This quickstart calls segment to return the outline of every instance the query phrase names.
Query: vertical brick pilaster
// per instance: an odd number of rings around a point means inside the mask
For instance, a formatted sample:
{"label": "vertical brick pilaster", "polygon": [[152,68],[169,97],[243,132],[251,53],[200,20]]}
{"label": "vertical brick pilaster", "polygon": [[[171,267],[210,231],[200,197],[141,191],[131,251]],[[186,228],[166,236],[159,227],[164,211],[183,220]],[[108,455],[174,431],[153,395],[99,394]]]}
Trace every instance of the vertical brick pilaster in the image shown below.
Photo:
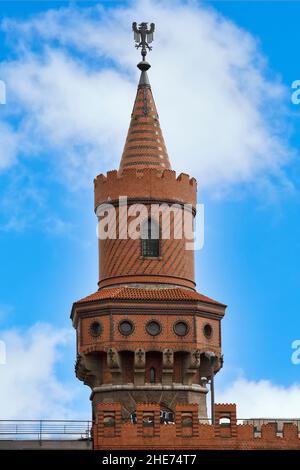
{"label": "vertical brick pilaster", "polygon": [[[177,404],[175,408],[176,418],[176,436],[183,436],[185,433],[195,437],[199,435],[199,429],[198,408],[198,404]],[[189,433],[186,427],[185,429],[184,422],[185,419],[191,419],[191,428]]]}

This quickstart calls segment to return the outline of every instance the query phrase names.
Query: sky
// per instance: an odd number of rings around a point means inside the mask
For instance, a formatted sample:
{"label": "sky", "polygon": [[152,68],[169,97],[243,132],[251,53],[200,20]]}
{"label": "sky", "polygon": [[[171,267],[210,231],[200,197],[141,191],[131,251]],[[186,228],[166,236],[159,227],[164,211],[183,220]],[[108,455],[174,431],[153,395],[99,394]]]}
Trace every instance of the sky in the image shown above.
{"label": "sky", "polygon": [[125,140],[138,79],[136,64],[139,59],[133,44],[131,21],[155,21],[156,31],[149,75],[171,163],[176,172],[186,172],[198,179],[198,202],[205,206],[205,244],[196,255],[197,290],[228,305],[222,328],[224,367],[216,378],[216,397],[218,401],[237,402],[239,417],[300,417],[300,362],[292,344],[300,338],[299,304],[300,300],[300,248],[299,189],[300,105],[292,102],[292,83],[300,78],[298,54],[300,2],[184,1],[95,2],[83,1],[24,1],[0,1],[0,78],[6,87],[6,104],[0,104],[0,339],[6,347],[6,364],[0,364],[0,417],[4,419],[51,418],[55,419],[90,418],[89,389],[74,377],[75,335],[69,318],[72,302],[96,291],[98,262],[95,217],[93,211],[93,179],[95,175],[117,167]]}

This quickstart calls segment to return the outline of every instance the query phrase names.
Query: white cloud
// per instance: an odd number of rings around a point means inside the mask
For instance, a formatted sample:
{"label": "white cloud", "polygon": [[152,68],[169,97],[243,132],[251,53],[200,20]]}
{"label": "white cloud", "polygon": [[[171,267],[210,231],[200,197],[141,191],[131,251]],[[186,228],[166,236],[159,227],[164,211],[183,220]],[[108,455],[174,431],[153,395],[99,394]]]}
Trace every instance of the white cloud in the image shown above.
{"label": "white cloud", "polygon": [[150,19],[158,25],[150,60],[153,66],[150,76],[170,157],[175,169],[188,172],[198,178],[201,188],[227,188],[243,182],[263,182],[274,177],[286,184],[282,169],[294,154],[287,144],[284,105],[289,99],[284,88],[277,78],[268,78],[270,72],[256,42],[252,36],[209,8],[192,3],[183,5],[172,2],[141,1],[128,7],[106,10],[101,7],[78,9],[74,7],[50,11],[36,16],[25,22],[5,21],[3,26],[17,53],[17,60],[3,64],[2,70],[11,100],[15,102],[22,116],[18,130],[23,151],[39,153],[51,149],[52,161],[61,174],[61,179],[72,183],[72,188],[85,184],[97,173],[117,166],[124,142],[134,97],[137,78],[136,63],[139,56],[133,47],[130,27],[132,20]]}
{"label": "white cloud", "polygon": [[14,132],[13,128],[6,123],[0,121],[0,171],[5,169],[11,166],[16,162],[18,149],[18,133]]}
{"label": "white cloud", "polygon": [[[57,374],[57,368],[69,344],[73,342],[73,332],[68,330],[59,330],[47,324],[37,324],[27,330],[9,330],[0,334],[0,339],[6,344],[6,365],[0,365],[0,419],[74,419],[88,416],[88,412],[83,416],[84,407],[88,408],[88,399],[83,394],[84,387],[78,381],[78,386],[73,381],[69,383],[65,379],[60,381]],[[81,397],[82,399],[81,407],[74,401]],[[66,371],[66,363],[63,367]]]}
{"label": "white cloud", "polygon": [[[48,51],[44,56],[45,62],[41,64],[36,57],[32,57],[26,61],[20,61],[6,66],[6,76],[15,99],[21,106],[25,117],[20,125],[19,132],[22,137],[23,150],[28,154],[47,151],[47,158],[57,166],[58,172],[63,170],[62,179],[67,178],[76,188],[82,182],[92,178],[92,174],[96,175],[102,160],[108,166],[112,154],[117,154],[115,128],[119,130],[125,123],[131,104],[129,99],[124,98],[124,91],[127,87],[115,71],[108,71],[90,74],[71,59],[61,52]],[[107,97],[104,91],[108,84],[114,92]]]}
{"label": "white cloud", "polygon": [[217,393],[217,401],[223,403],[237,403],[237,412],[238,418],[283,418],[300,418],[300,384],[294,384],[288,387],[278,385],[266,380],[252,381],[245,379],[237,379],[224,390]]}

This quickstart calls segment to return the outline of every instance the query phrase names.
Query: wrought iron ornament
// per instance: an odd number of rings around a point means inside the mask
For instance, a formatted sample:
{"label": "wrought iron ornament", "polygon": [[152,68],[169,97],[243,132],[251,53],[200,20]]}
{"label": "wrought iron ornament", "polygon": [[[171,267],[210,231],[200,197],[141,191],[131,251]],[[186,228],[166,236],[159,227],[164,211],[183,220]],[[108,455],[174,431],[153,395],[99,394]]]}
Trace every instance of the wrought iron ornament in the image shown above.
{"label": "wrought iron ornament", "polygon": [[148,30],[148,23],[144,22],[140,23],[137,27],[137,22],[133,22],[132,27],[132,29],[134,33],[134,39],[137,44],[134,46],[138,49],[141,48],[141,54],[144,62],[147,52],[147,50],[150,51],[152,50],[152,47],[148,45],[153,41],[153,35],[155,28],[155,24],[153,23],[150,24],[150,28]]}

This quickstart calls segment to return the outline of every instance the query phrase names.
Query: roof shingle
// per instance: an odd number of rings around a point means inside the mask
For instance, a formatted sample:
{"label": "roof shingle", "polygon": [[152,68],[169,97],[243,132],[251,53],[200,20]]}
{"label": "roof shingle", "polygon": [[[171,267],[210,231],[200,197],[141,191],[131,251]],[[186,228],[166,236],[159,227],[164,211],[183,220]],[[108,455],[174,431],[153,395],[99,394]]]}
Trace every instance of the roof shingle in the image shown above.
{"label": "roof shingle", "polygon": [[218,305],[225,305],[197,292],[182,288],[165,288],[163,289],[159,288],[155,289],[143,288],[137,288],[125,286],[121,286],[119,287],[101,289],[94,293],[77,301],[76,303],[81,303],[102,300],[133,300],[167,301],[201,301]]}

